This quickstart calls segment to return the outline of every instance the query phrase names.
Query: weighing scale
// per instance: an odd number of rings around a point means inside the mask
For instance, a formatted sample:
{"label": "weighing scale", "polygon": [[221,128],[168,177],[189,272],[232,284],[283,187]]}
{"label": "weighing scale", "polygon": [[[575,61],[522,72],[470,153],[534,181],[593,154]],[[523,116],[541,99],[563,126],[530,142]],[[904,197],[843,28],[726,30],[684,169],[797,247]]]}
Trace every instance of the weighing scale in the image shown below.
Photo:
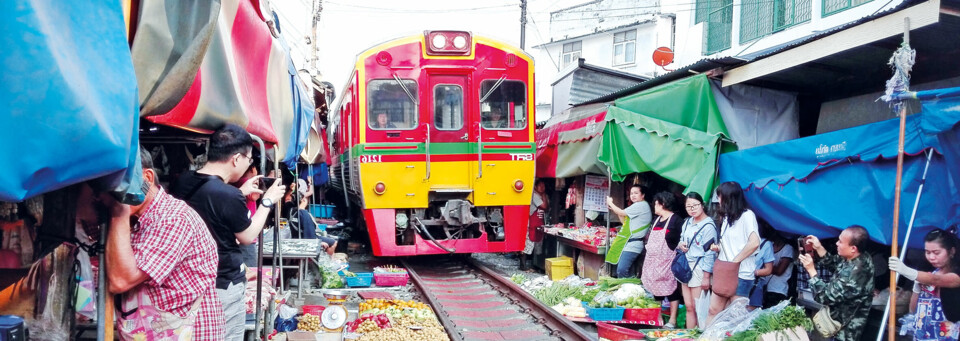
{"label": "weighing scale", "polygon": [[349,294],[342,291],[330,291],[323,294],[329,304],[321,314],[320,319],[320,327],[323,332],[321,340],[341,340],[343,330],[348,318],[348,313],[343,304]]}

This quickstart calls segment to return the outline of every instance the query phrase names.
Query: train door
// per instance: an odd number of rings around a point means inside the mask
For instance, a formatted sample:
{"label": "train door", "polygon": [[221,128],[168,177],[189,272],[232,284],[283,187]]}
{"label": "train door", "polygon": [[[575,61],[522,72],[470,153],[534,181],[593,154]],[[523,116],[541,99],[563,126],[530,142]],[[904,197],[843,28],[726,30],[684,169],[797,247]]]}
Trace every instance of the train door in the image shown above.
{"label": "train door", "polygon": [[473,173],[469,165],[469,158],[476,153],[470,146],[469,122],[474,122],[466,104],[470,102],[469,75],[435,74],[427,74],[428,89],[426,89],[428,108],[424,110],[427,133],[427,165],[431,190],[436,191],[455,191],[470,192]]}

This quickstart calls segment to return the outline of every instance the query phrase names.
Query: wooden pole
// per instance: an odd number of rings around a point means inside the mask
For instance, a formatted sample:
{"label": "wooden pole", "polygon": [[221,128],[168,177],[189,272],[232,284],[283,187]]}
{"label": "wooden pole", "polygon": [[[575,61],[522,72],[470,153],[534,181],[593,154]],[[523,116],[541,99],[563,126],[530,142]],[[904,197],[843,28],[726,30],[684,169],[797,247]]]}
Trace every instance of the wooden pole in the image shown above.
{"label": "wooden pole", "polygon": [[[892,242],[891,249],[891,257],[898,257],[898,240],[899,236],[898,232],[902,177],[903,168],[905,132],[906,106],[901,104],[899,115],[900,120],[899,129],[898,144],[897,167],[895,183],[895,190],[893,214]],[[888,340],[896,340],[896,282],[898,274],[894,271],[890,271],[890,293],[889,297],[890,313],[888,317]],[[904,44],[909,46],[909,33],[910,27],[909,16],[904,19]]]}

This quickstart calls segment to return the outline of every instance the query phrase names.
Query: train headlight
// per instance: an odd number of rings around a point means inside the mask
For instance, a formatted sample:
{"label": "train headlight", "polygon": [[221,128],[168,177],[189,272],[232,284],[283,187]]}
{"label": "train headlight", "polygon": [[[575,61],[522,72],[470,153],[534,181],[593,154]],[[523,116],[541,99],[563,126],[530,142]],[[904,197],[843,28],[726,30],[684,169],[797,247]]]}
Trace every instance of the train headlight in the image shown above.
{"label": "train headlight", "polygon": [[374,188],[374,192],[378,195],[382,195],[385,191],[385,185],[383,182],[379,182],[375,184]]}
{"label": "train headlight", "polygon": [[524,188],[524,184],[523,181],[518,179],[519,180],[516,180],[513,186],[514,190],[517,192],[522,192]]}
{"label": "train headlight", "polygon": [[453,40],[453,44],[456,49],[464,49],[466,46],[466,39],[465,37],[461,35],[457,35]]}
{"label": "train headlight", "polygon": [[443,34],[438,34],[433,36],[431,40],[432,46],[433,44],[434,49],[441,50],[445,47],[446,47],[447,41],[446,43],[446,38]]}

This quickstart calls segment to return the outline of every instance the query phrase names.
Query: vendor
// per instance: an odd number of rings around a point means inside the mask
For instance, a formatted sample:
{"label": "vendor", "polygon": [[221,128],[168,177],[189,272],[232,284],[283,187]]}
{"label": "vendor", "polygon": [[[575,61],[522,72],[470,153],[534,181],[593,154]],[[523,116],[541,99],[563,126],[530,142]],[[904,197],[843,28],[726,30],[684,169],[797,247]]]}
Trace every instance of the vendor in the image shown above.
{"label": "vendor", "polygon": [[549,206],[548,198],[545,194],[545,184],[542,179],[538,179],[535,183],[529,214],[528,229],[524,248],[520,255],[520,262],[519,266],[520,270],[529,270],[526,264],[527,256],[532,254],[537,244],[543,240],[543,232],[542,227],[545,223],[544,218],[545,211]]}
{"label": "vendor", "polygon": [[[302,239],[319,239],[321,248],[329,255],[333,255],[337,246],[337,240],[326,236],[322,236],[317,233],[317,224],[312,215],[306,209],[309,203],[309,199],[313,194],[313,186],[300,178],[291,185],[283,198],[282,213],[286,215],[293,226],[300,231]],[[300,198],[298,203],[295,194],[299,194]]]}
{"label": "vendor", "polygon": [[677,200],[674,195],[668,192],[659,192],[654,197],[654,212],[657,216],[648,239],[647,254],[643,262],[643,271],[641,277],[642,282],[645,288],[654,295],[655,300],[661,302],[666,298],[670,303],[670,313],[668,322],[664,325],[664,329],[673,329],[676,325],[679,302],[683,297],[677,281],[671,270],[671,263],[676,254],[675,249],[679,241],[683,222],[682,218],[674,213]]}
{"label": "vendor", "polygon": [[915,330],[914,340],[957,340],[960,333],[960,290],[960,278],[956,271],[958,263],[957,254],[959,242],[954,234],[940,229],[936,229],[928,233],[924,239],[924,247],[927,261],[936,269],[930,272],[921,272],[906,266],[896,257],[890,257],[888,263],[890,269],[911,280],[915,281],[914,290],[918,295],[914,326]]}
{"label": "vendor", "polygon": [[648,233],[652,216],[650,205],[645,201],[646,187],[638,185],[634,185],[630,187],[629,197],[632,204],[624,210],[614,204],[612,197],[607,197],[607,205],[611,212],[617,215],[624,224],[611,244],[606,256],[605,262],[616,265],[616,274],[618,278],[631,277],[630,270],[634,262],[644,250],[644,239]]}

